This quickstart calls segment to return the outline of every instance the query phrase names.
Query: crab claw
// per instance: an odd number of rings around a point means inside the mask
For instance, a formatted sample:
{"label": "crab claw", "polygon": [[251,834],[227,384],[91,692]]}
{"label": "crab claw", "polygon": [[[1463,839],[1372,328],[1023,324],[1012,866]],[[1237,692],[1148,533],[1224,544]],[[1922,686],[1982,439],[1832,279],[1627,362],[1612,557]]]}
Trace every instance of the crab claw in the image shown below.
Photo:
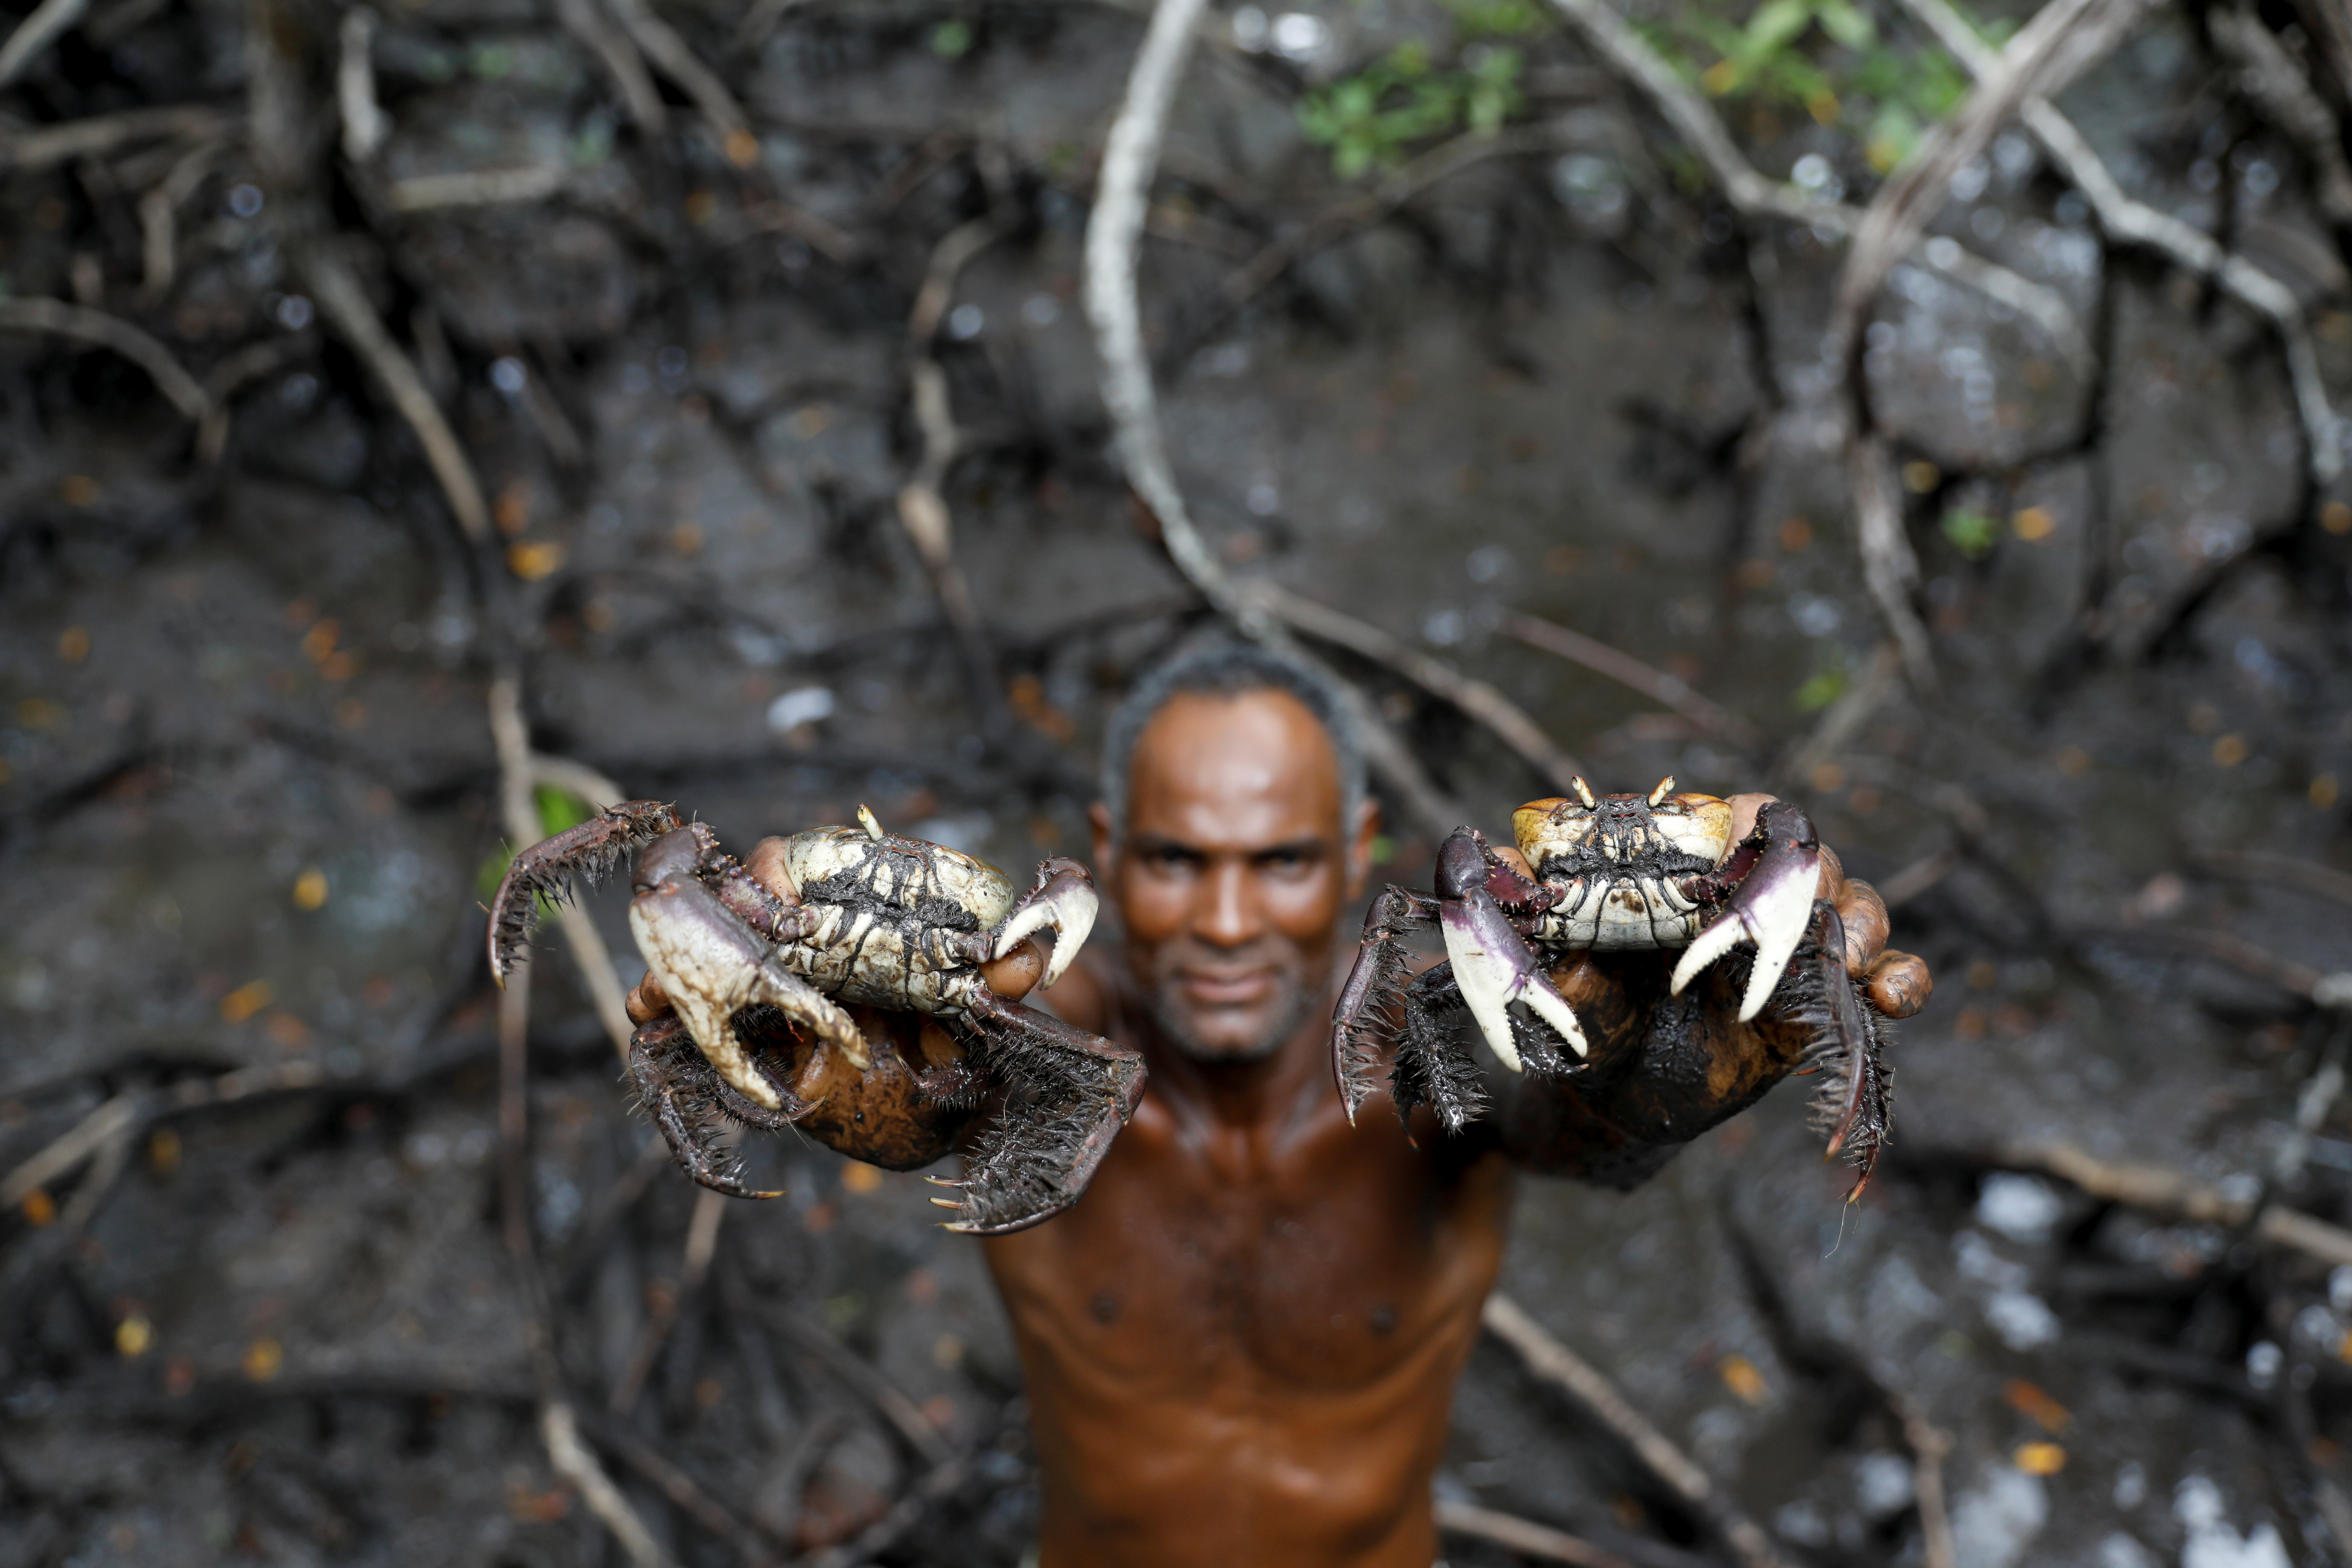
{"label": "crab claw", "polygon": [[1439,853],[1437,873],[1441,927],[1456,985],[1486,1039],[1505,1066],[1514,1072],[1524,1070],[1507,1006],[1514,1000],[1524,1001],[1582,1058],[1590,1049],[1577,1017],[1486,888],[1487,870],[1484,847],[1465,828],[1450,837]]}
{"label": "crab claw", "polygon": [[1096,922],[1099,900],[1089,873],[1078,862],[1055,856],[1041,863],[1037,882],[990,935],[989,958],[1003,959],[1027,936],[1050,927],[1056,934],[1041,985],[1050,988],[1070,966]]}
{"label": "crab claw", "polygon": [[1738,882],[1727,910],[1699,934],[1684,953],[1672,976],[1671,992],[1678,995],[1694,977],[1745,939],[1754,941],[1758,952],[1738,1016],[1743,1023],[1755,1017],[1773,993],[1811,921],[1819,879],[1820,847],[1812,825],[1802,809],[1789,802],[1772,801],[1760,809],[1755,831],[1740,849],[1753,853],[1753,861]]}
{"label": "crab claw", "polygon": [[783,967],[772,948],[693,874],[702,847],[691,829],[679,829],[657,838],[639,858],[629,921],[642,955],[703,1056],[728,1084],[765,1110],[782,1110],[783,1100],[738,1037],[731,1020],[738,1010],[755,1002],[772,1004],[863,1072],[872,1066],[865,1040],[849,1016],[830,998]]}

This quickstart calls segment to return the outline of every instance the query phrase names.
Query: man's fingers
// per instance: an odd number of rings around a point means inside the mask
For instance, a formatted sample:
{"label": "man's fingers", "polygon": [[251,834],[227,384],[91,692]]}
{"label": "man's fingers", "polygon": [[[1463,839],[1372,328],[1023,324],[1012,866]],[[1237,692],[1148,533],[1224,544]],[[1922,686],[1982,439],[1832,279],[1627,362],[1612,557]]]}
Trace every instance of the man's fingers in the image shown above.
{"label": "man's fingers", "polygon": [[671,1004],[661,985],[648,972],[625,999],[625,1009],[632,1023],[642,1026],[671,1010]]}
{"label": "man's fingers", "polygon": [[1916,955],[1890,950],[1881,953],[1868,970],[1865,993],[1872,1005],[1884,1016],[1902,1019],[1916,1014],[1928,1001],[1934,985],[1927,964]]}
{"label": "man's fingers", "polygon": [[1845,880],[1833,899],[1844,929],[1846,963],[1850,973],[1864,974],[1869,971],[1884,949],[1890,932],[1890,919],[1883,900],[1872,884],[1857,879]]}
{"label": "man's fingers", "polygon": [[1725,798],[1732,809],[1730,841],[1735,845],[1745,839],[1755,828],[1757,817],[1762,806],[1779,798],[1771,795],[1761,793],[1737,794]]}
{"label": "man's fingers", "polygon": [[1513,846],[1496,846],[1494,851],[1496,857],[1522,877],[1530,881],[1535,880],[1535,872],[1523,853]]}
{"label": "man's fingers", "polygon": [[1010,1000],[1019,1000],[1036,985],[1045,973],[1046,959],[1036,940],[1033,937],[1025,940],[1002,958],[982,963],[980,972],[984,984],[993,992]]}

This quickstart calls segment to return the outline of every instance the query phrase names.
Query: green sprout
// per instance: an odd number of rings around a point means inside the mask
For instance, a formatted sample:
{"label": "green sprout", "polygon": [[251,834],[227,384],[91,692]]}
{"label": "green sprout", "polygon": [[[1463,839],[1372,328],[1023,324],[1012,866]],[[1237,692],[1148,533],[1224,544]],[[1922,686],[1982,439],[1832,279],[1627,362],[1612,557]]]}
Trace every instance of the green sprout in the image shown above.
{"label": "green sprout", "polygon": [[1945,512],[1940,521],[1940,530],[1948,540],[1969,561],[1980,560],[1991,552],[2000,536],[2000,524],[1994,518],[1970,509],[1956,507]]}

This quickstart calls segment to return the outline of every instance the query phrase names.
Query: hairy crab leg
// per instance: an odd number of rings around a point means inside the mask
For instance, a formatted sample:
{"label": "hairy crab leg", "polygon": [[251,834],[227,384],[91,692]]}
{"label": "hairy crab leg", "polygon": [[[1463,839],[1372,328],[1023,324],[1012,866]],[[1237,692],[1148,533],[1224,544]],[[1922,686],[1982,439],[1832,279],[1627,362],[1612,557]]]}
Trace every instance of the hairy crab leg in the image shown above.
{"label": "hairy crab leg", "polygon": [[967,1157],[967,1175],[961,1182],[933,1179],[934,1184],[961,1190],[962,1200],[934,1199],[959,1215],[945,1228],[967,1234],[1003,1235],[1027,1228],[1065,1210],[1080,1197],[1116,1135],[1131,1117],[1145,1088],[1145,1068],[1140,1054],[1000,995],[976,981],[964,1001],[966,1020],[982,1041],[990,1068],[1003,1070],[1014,1084],[1003,1111]]}
{"label": "hairy crab leg", "polygon": [[1335,1081],[1351,1126],[1360,1105],[1377,1087],[1374,1076],[1382,1050],[1382,1015],[1398,1002],[1399,988],[1408,975],[1402,936],[1437,918],[1437,902],[1391,885],[1375,901],[1367,914],[1360,949],[1333,1009],[1332,1055]]}
{"label": "hairy crab leg", "polygon": [[696,877],[705,847],[690,829],[680,829],[659,837],[639,858],[629,920],[641,953],[705,1057],[728,1084],[765,1110],[782,1110],[784,1099],[743,1047],[731,1023],[735,1011],[756,1001],[772,1004],[864,1071],[872,1065],[863,1037],[842,1007],[782,966],[771,947]]}
{"label": "hairy crab leg", "polygon": [[1041,984],[1049,988],[1066,973],[1092,930],[1098,911],[1098,896],[1090,874],[1077,861],[1053,856],[1041,863],[1036,883],[988,937],[987,958],[1003,959],[1029,935],[1050,927],[1055,936]]}
{"label": "hairy crab leg", "polygon": [[674,1016],[656,1019],[638,1028],[630,1045],[629,1068],[642,1103],[668,1144],[678,1164],[698,1184],[733,1197],[770,1200],[782,1193],[751,1188],[742,1182],[738,1160],[716,1142],[724,1104],[723,1085],[679,1018]]}
{"label": "hairy crab leg", "polygon": [[673,805],[657,801],[638,799],[607,808],[588,820],[520,852],[511,860],[490,903],[488,939],[489,966],[495,981],[502,989],[517,953],[523,948],[536,921],[538,898],[565,899],[570,879],[577,875],[593,883],[615,869],[638,847],[681,826]]}
{"label": "hairy crab leg", "polygon": [[1487,1042],[1506,1067],[1516,1073],[1524,1069],[1507,1006],[1514,1000],[1525,1001],[1581,1058],[1590,1049],[1579,1021],[1488,889],[1487,851],[1474,830],[1463,828],[1448,837],[1438,857],[1437,876],[1441,925],[1455,983]]}
{"label": "hairy crab leg", "polygon": [[1824,900],[1817,905],[1811,929],[1825,1011],[1824,1036],[1811,1053],[1825,1059],[1829,1075],[1812,1109],[1816,1124],[1827,1130],[1826,1157],[1844,1156],[1858,1168],[1858,1177],[1846,1201],[1855,1202],[1870,1182],[1878,1156],[1891,1134],[1891,1072],[1883,1060],[1883,1031],[1846,966],[1843,924],[1834,907]]}
{"label": "hairy crab leg", "polygon": [[1759,810],[1755,830],[1726,863],[1725,872],[1752,855],[1752,859],[1732,890],[1729,908],[1707,926],[1684,952],[1671,978],[1670,992],[1678,995],[1693,978],[1747,938],[1756,943],[1757,954],[1738,1016],[1743,1023],[1755,1017],[1774,991],[1811,924],[1820,875],[1820,843],[1808,816],[1791,802],[1771,801]]}

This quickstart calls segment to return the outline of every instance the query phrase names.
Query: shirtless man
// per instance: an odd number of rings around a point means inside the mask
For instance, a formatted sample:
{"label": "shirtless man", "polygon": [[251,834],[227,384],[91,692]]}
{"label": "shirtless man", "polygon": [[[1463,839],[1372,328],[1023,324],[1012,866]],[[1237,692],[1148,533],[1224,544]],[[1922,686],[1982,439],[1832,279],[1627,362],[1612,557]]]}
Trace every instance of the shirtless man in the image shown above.
{"label": "shirtless man", "polygon": [[[1701,975],[1706,1009],[1662,1008],[1672,954],[1593,953],[1554,977],[1586,1025],[1595,1068],[1576,1085],[1519,1079],[1494,1085],[1496,1110],[1465,1137],[1446,1138],[1423,1108],[1410,1138],[1378,1098],[1349,1125],[1332,1083],[1330,1003],[1362,904],[1378,818],[1343,711],[1318,676],[1254,648],[1216,643],[1181,656],[1147,678],[1115,717],[1107,738],[1104,800],[1094,807],[1095,866],[1125,951],[1107,963],[1099,944],[1043,999],[1068,1020],[1144,1052],[1150,1078],[1141,1104],[1075,1207],[1034,1229],[982,1242],[1021,1348],[1044,1483],[1039,1568],[1427,1568],[1439,1553],[1430,1488],[1445,1440],[1453,1393],[1499,1266],[1516,1168],[1632,1186],[1797,1065],[1802,1033],[1763,1018],[1743,1026],[1721,965]],[[1929,978],[1920,960],[1886,951],[1884,905],[1824,852],[1823,886],[1843,916],[1853,961],[1880,1011],[1901,1016],[1925,1002]],[[1019,992],[1041,966],[1016,954],[990,973],[998,990]],[[1763,796],[1738,797],[1742,836]]]}

